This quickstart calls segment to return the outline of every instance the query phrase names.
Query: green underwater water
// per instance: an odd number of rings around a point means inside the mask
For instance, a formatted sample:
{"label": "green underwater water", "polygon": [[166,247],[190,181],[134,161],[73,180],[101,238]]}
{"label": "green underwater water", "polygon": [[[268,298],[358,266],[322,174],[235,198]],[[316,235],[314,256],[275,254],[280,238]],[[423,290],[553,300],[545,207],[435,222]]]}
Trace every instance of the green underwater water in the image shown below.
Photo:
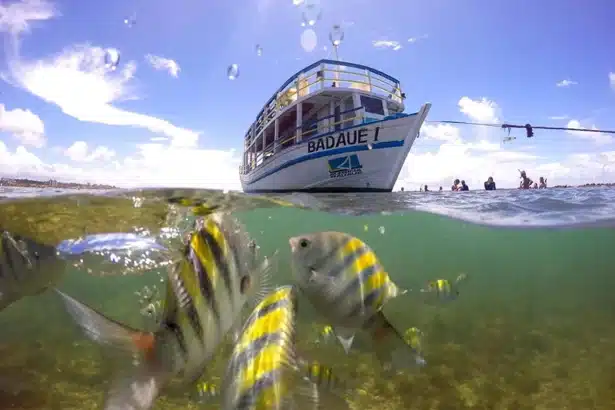
{"label": "green underwater water", "polygon": [[[606,409],[615,409],[615,230],[611,228],[555,229],[510,229],[481,226],[419,211],[393,215],[341,216],[314,211],[284,208],[272,208],[241,212],[239,216],[266,255],[280,249],[279,271],[274,280],[278,285],[291,283],[288,238],[297,234],[325,230],[343,231],[360,237],[374,249],[393,280],[402,288],[419,289],[428,279],[455,279],[461,272],[468,275],[457,300],[442,304],[413,292],[391,301],[386,314],[401,331],[415,325],[426,334],[424,341],[426,368],[392,376],[383,373],[375,357],[359,345],[347,357],[339,345],[314,343],[324,322],[313,313],[308,302],[300,300],[300,319],[298,327],[299,353],[308,359],[321,361],[334,369],[338,377],[349,382],[346,398],[351,409]],[[82,336],[75,328],[52,291],[24,299],[0,313],[0,409],[98,409],[112,369],[130,359],[110,355]],[[76,270],[69,272],[59,288],[119,321],[138,327],[153,326],[140,313],[135,293],[147,285],[163,286],[157,271],[138,275],[96,277]],[[218,409],[216,403],[199,403],[188,389],[175,386],[157,400],[156,409]],[[218,381],[224,371],[226,347],[206,371],[207,380]]]}

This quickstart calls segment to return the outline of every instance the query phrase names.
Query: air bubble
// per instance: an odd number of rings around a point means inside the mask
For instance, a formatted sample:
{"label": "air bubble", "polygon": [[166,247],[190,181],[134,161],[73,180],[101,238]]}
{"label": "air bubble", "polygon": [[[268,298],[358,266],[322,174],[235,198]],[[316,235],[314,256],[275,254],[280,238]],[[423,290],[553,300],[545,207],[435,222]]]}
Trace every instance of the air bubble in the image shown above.
{"label": "air bubble", "polygon": [[302,12],[302,16],[304,25],[310,26],[314,26],[318,20],[320,20],[322,13],[322,11],[319,0],[304,0],[301,4]]}
{"label": "air bubble", "polygon": [[384,226],[380,226],[379,229],[379,233],[383,235],[385,234],[385,228]]}
{"label": "air bubble", "polygon": [[262,56],[262,48],[258,43],[255,47],[255,50],[258,57]]}
{"label": "air bubble", "polygon": [[120,54],[118,50],[113,48],[108,48],[110,49],[105,50],[105,54],[104,61],[106,68],[111,69],[109,70],[114,70],[118,67],[120,60]]}
{"label": "air bubble", "polygon": [[124,19],[124,24],[129,28],[131,28],[136,25],[136,15],[134,14],[130,16],[125,18]]}
{"label": "air bubble", "polygon": [[305,29],[301,35],[301,40],[300,38],[302,48],[307,52],[309,52],[313,51],[317,44],[317,36],[315,31],[311,29]]}
{"label": "air bubble", "polygon": [[368,150],[372,150],[373,149],[373,145],[370,143],[368,143],[367,146]]}
{"label": "air bubble", "polygon": [[227,76],[229,80],[234,80],[238,78],[239,76],[239,66],[236,64],[231,64],[227,69]]}

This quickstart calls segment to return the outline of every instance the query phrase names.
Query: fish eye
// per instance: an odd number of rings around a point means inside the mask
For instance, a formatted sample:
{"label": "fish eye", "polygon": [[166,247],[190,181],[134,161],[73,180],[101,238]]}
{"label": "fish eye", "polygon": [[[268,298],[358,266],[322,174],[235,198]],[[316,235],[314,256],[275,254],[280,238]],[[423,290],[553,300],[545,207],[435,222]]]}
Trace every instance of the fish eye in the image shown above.
{"label": "fish eye", "polygon": [[249,289],[251,284],[251,280],[249,276],[245,275],[247,276],[243,276],[240,280],[240,292],[242,295],[246,293]]}
{"label": "fish eye", "polygon": [[309,242],[306,238],[300,240],[299,244],[301,248],[307,248],[309,246]]}

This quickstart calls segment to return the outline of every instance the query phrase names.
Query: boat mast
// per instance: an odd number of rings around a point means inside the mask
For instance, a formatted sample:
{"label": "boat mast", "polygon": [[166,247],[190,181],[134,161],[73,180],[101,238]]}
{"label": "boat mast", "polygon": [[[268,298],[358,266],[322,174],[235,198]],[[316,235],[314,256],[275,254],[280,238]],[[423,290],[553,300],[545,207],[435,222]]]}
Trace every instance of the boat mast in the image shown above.
{"label": "boat mast", "polygon": [[[336,61],[340,61],[339,58],[338,49],[340,45],[344,38],[344,33],[340,25],[335,24],[332,28],[329,34],[329,38],[331,43],[334,48]],[[335,71],[336,76],[336,80],[339,80],[339,67],[338,65],[336,72]]]}

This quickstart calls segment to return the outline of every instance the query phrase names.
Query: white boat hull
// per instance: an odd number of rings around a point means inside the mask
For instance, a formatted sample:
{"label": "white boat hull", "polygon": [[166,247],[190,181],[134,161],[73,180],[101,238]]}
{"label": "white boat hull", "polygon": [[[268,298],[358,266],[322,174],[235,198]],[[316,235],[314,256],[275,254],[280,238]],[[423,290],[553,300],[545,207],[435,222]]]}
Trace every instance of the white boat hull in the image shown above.
{"label": "white boat hull", "polygon": [[362,124],[312,138],[278,153],[256,169],[240,176],[244,192],[250,193],[279,192],[391,192],[407,156],[417,136],[430,108],[430,104],[426,104],[416,113],[397,118]]}

